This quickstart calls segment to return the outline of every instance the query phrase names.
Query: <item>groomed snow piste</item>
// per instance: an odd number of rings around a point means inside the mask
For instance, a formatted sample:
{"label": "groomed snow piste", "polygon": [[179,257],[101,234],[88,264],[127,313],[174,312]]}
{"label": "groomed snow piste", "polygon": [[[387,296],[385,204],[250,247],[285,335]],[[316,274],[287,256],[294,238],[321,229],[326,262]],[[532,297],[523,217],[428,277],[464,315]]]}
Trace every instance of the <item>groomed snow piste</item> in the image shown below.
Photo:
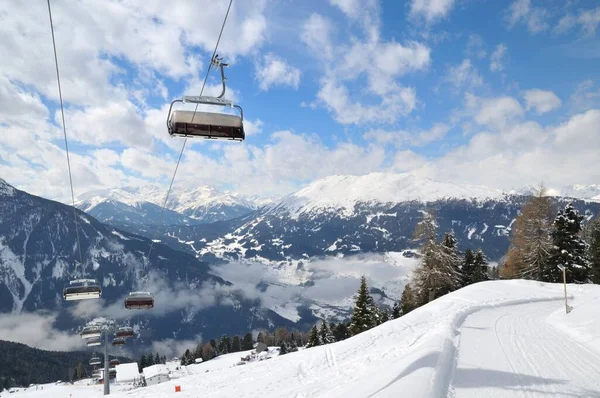
{"label": "groomed snow piste", "polygon": [[[443,297],[405,316],[344,341],[241,366],[237,366],[213,367],[209,363],[190,366],[190,375],[158,385],[125,392],[115,389],[115,397],[345,397],[557,397],[600,397],[600,319],[597,314],[600,297],[600,285],[569,285],[570,304],[575,308],[569,315],[565,314],[562,285],[525,281],[493,281],[473,285]],[[100,387],[91,395],[91,387],[71,387],[72,398],[102,396]],[[15,397],[63,397],[68,387],[62,386],[55,396],[48,388],[42,393],[10,394]],[[175,393],[175,385],[181,386],[181,392]]]}

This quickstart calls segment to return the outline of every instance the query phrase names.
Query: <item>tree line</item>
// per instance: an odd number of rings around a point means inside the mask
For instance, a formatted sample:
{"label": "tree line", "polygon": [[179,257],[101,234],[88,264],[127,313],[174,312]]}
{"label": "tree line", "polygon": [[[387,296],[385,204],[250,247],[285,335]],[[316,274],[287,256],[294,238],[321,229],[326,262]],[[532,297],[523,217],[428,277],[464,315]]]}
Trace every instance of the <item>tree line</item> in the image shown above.
{"label": "tree line", "polygon": [[571,202],[566,202],[561,209],[548,195],[542,183],[534,196],[524,204],[514,224],[508,252],[500,270],[500,276],[504,279],[520,278],[549,282],[563,282],[563,266],[566,270],[566,283],[600,283],[600,216],[588,220],[575,209]]}

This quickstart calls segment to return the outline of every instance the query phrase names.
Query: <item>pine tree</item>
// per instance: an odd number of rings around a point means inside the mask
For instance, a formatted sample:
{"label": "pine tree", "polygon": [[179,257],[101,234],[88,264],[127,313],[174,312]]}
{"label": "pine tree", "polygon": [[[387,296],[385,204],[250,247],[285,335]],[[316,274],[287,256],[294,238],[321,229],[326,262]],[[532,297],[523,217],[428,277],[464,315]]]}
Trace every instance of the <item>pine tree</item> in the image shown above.
{"label": "pine tree", "polygon": [[355,301],[355,305],[350,324],[350,330],[352,335],[356,335],[371,328],[377,324],[374,322],[376,315],[374,312],[375,305],[372,297],[368,290],[365,276],[362,276],[360,286]]}
{"label": "pine tree", "polygon": [[282,342],[280,345],[279,355],[284,355],[288,353],[287,344],[286,342]]}
{"label": "pine tree", "polygon": [[246,333],[243,338],[241,348],[242,352],[243,351],[251,350],[253,347],[253,341],[252,334],[250,333]]}
{"label": "pine tree", "polygon": [[[143,354],[142,353],[139,364],[139,368],[140,374],[144,368],[148,366],[147,364],[147,360],[145,355]],[[183,362],[183,357],[184,359],[183,355],[181,359]]]}
{"label": "pine tree", "polygon": [[470,282],[473,283],[489,280],[489,273],[487,264],[487,260],[484,254],[481,250],[477,250],[474,256],[473,272],[470,277]]}
{"label": "pine tree", "polygon": [[231,350],[231,344],[230,340],[228,336],[224,334],[225,335],[222,335],[219,343],[218,350],[219,355],[228,354]]}
{"label": "pine tree", "polygon": [[[153,353],[149,353],[146,358],[147,358],[147,366],[151,366],[155,364],[154,362],[154,358],[152,354]],[[186,351],[186,357],[188,357],[189,359],[190,353],[188,348]]]}
{"label": "pine tree", "polygon": [[241,345],[239,336],[235,335],[232,340],[231,347],[231,352],[237,352],[241,351]]}
{"label": "pine tree", "polygon": [[462,262],[456,247],[456,241],[452,234],[445,234],[442,244],[437,243],[435,239],[436,233],[435,234],[436,224],[432,214],[425,213],[422,221],[418,223],[415,232],[415,237],[421,244],[421,262],[413,272],[413,286],[416,290],[417,300],[417,304],[424,304],[429,301],[449,292],[455,290],[461,286],[461,282],[460,266]]}
{"label": "pine tree", "polygon": [[319,332],[316,325],[314,325],[311,329],[308,343],[306,347],[308,348],[313,347],[320,345],[321,345],[320,339]]}
{"label": "pine tree", "polygon": [[399,307],[402,315],[406,315],[407,314],[417,307],[416,298],[410,284],[407,283],[403,291],[401,298]]}
{"label": "pine tree", "polygon": [[556,210],[542,182],[535,195],[521,209],[521,213],[517,218],[512,229],[511,242],[505,265],[502,270],[502,276],[506,278],[521,278],[542,280],[542,269],[547,265],[552,247],[551,231]]}
{"label": "pine tree", "polygon": [[326,321],[324,320],[321,325],[321,327],[319,331],[319,335],[320,341],[322,345],[333,343],[335,339],[328,326]]}
{"label": "pine tree", "polygon": [[395,303],[394,301],[392,312],[392,319],[396,319],[400,317],[402,314],[400,304],[397,300]]}
{"label": "pine tree", "polygon": [[475,256],[471,249],[466,249],[462,267],[463,277],[463,285],[465,286],[473,283],[473,275],[475,271]]}
{"label": "pine tree", "polygon": [[586,283],[589,279],[590,268],[590,263],[586,255],[587,249],[586,244],[580,236],[581,228],[581,221],[584,219],[572,205],[572,203],[568,203],[563,210],[560,210],[554,222],[554,229],[552,233],[552,237],[553,245],[547,265],[543,268],[543,280],[549,282],[562,282],[562,272],[558,267],[559,265],[567,267],[566,277],[568,283]]}
{"label": "pine tree", "polygon": [[215,339],[211,339],[209,342],[209,343],[213,349],[213,350],[217,351],[217,343]]}
{"label": "pine tree", "polygon": [[264,343],[266,344],[264,340],[265,340],[264,337],[263,332],[259,332],[257,336],[257,343]]}
{"label": "pine tree", "polygon": [[595,284],[600,284],[600,217],[596,217],[585,227],[585,238],[588,246],[588,250],[587,254],[590,261],[590,281]]}
{"label": "pine tree", "polygon": [[336,326],[335,330],[333,330],[334,337],[336,341],[341,341],[346,339],[350,337],[351,335],[348,327],[343,321]]}
{"label": "pine tree", "polygon": [[381,309],[381,323],[384,323],[390,320],[390,315],[386,309]]}
{"label": "pine tree", "polygon": [[[154,363],[156,364],[160,364],[161,362],[160,356],[158,352],[157,352],[154,358]],[[191,353],[190,356],[191,358]]]}

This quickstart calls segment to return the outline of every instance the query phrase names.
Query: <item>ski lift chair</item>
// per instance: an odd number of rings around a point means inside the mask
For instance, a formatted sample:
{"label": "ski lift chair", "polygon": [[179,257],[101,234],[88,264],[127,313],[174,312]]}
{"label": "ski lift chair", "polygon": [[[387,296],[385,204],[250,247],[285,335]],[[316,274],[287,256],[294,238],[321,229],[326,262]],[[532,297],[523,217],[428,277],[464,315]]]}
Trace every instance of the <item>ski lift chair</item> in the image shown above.
{"label": "ski lift chair", "polygon": [[100,365],[101,363],[101,361],[99,357],[98,357],[95,356],[90,359],[89,365],[92,366]]}
{"label": "ski lift chair", "polygon": [[96,326],[86,326],[80,333],[81,338],[85,339],[100,338],[101,334],[102,333],[100,328]]}
{"label": "ski lift chair", "polygon": [[80,279],[71,281],[68,286],[64,288],[63,292],[63,296],[66,301],[80,300],[89,299],[95,299],[100,298],[102,292],[100,287],[94,279]]}
{"label": "ski lift chair", "polygon": [[149,309],[154,307],[154,298],[151,292],[131,292],[125,299],[125,308],[130,309]]}
{"label": "ski lift chair", "polygon": [[89,347],[97,346],[101,345],[101,341],[100,338],[91,338],[93,339],[89,339],[86,344]]}
{"label": "ski lift chair", "polygon": [[133,337],[134,335],[134,333],[133,328],[129,327],[121,327],[117,329],[116,333],[116,337],[120,337],[124,338]]}
{"label": "ski lift chair", "polygon": [[121,346],[125,345],[125,339],[123,338],[118,337],[112,340],[112,346]]}
{"label": "ski lift chair", "polygon": [[[220,68],[222,84],[222,92],[218,97],[204,96],[184,96],[182,100],[174,100],[171,104],[167,118],[167,126],[169,135],[173,136],[190,137],[202,137],[208,139],[217,139],[239,141],[245,140],[245,133],[243,125],[243,109],[238,105],[233,104],[232,101],[222,98],[226,90],[226,76],[225,78],[223,67],[228,65],[215,55],[211,63],[215,66]],[[236,108],[239,112],[239,116],[227,114],[210,112],[177,110],[173,111],[173,106],[176,102],[223,106]]]}

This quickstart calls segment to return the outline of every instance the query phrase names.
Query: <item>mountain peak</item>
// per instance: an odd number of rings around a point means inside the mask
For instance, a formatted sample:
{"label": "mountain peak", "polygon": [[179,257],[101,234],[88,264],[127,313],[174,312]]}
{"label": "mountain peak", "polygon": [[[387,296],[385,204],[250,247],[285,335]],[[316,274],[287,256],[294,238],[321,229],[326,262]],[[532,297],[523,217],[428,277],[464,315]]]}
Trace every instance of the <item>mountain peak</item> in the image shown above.
{"label": "mountain peak", "polygon": [[4,179],[0,178],[0,195],[7,196],[11,196],[15,193],[15,188],[11,185],[7,183]]}
{"label": "mountain peak", "polygon": [[293,212],[302,212],[320,209],[331,209],[351,211],[357,203],[395,203],[415,201],[427,202],[450,198],[483,200],[490,199],[500,199],[505,195],[502,191],[482,186],[441,182],[407,173],[400,174],[376,172],[361,176],[347,175],[333,175],[315,181],[304,188],[288,196],[280,205]]}

